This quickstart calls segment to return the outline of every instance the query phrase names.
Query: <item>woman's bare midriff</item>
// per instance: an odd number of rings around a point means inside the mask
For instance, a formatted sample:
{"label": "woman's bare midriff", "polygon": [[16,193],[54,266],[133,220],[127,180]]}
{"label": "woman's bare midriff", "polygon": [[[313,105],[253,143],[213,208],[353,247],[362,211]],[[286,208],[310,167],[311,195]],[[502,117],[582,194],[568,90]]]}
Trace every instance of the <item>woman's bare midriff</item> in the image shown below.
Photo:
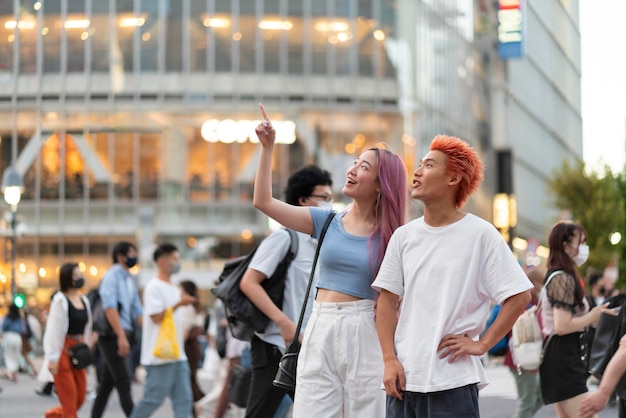
{"label": "woman's bare midriff", "polygon": [[351,302],[361,300],[363,299],[361,298],[335,291],[326,289],[318,289],[317,295],[315,300],[318,302]]}

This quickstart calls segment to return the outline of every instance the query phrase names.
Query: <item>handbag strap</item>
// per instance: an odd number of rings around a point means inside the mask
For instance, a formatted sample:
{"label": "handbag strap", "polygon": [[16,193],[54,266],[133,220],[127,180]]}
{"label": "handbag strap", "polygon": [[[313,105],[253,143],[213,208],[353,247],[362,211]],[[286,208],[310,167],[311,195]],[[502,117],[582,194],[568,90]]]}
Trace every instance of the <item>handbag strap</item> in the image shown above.
{"label": "handbag strap", "polygon": [[542,311],[543,301],[543,296],[544,292],[547,293],[547,287],[551,281],[555,276],[559,274],[564,273],[564,270],[555,270],[550,274],[545,282],[545,283],[541,290],[539,298],[538,305],[536,311],[536,315],[540,315],[538,314]]}
{"label": "handbag strap", "polygon": [[[547,279],[541,291],[537,309],[536,314],[537,316],[541,312],[543,304],[543,296],[544,292],[547,293],[547,287],[552,279],[557,275],[564,273],[564,270],[556,270],[550,274],[550,275]],[[550,342],[555,334],[556,333],[552,332],[547,337],[544,344],[542,345],[541,354],[541,359],[543,359],[544,354]]]}
{"label": "handbag strap", "polygon": [[292,343],[298,341],[304,317],[309,296],[313,281],[314,275],[315,270],[321,247],[323,239],[330,224],[336,213],[334,211],[329,214],[321,231],[312,265],[311,269],[308,283],[298,322],[295,333]]}

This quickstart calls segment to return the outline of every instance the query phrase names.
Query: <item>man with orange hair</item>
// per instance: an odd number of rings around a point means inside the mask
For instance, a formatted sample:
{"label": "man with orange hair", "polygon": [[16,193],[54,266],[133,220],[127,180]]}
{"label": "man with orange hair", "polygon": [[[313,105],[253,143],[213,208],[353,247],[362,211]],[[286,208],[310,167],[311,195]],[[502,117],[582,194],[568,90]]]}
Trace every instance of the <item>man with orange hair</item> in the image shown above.
{"label": "man with orange hair", "polygon": [[[488,383],[479,357],[506,335],[531,298],[529,290],[532,285],[515,259],[506,243],[491,224],[478,217],[460,210],[472,193],[476,191],[483,179],[483,164],[472,147],[458,138],[439,135],[432,141],[429,152],[421,161],[414,173],[411,196],[424,204],[424,215],[398,228],[392,236],[379,272],[372,286],[379,291],[376,322],[384,360],[384,387],[387,394],[387,418],[407,417],[479,417],[478,390]],[[502,305],[501,312],[490,328],[479,338],[488,317],[490,300]]]}

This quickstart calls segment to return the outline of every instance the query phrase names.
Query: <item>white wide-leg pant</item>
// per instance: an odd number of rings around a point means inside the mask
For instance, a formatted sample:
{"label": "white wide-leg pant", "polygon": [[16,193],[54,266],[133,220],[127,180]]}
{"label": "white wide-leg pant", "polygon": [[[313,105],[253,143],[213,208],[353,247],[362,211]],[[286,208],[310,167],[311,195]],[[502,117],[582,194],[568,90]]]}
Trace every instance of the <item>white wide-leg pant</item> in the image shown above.
{"label": "white wide-leg pant", "polygon": [[354,302],[314,302],[313,311],[304,334],[303,344],[298,360],[296,389],[293,418],[380,418],[385,416],[385,393],[382,389],[382,381],[384,369],[382,355],[374,320],[374,302],[370,300],[361,300]]}

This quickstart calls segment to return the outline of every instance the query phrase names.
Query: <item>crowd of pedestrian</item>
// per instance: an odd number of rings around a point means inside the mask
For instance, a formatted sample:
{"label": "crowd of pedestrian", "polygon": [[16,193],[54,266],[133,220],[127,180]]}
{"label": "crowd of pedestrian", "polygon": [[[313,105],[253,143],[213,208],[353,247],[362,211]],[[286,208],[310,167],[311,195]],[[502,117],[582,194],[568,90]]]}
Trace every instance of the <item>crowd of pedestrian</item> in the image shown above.
{"label": "crowd of pedestrian", "polygon": [[[169,279],[180,270],[178,249],[170,243],[160,244],[154,252],[157,275],[145,285],[142,299],[129,271],[136,263],[137,248],[130,242],[120,242],[115,245],[112,255],[114,262],[101,281],[99,287],[87,295],[83,294],[84,278],[77,263],[66,263],[59,268],[58,288],[53,294],[43,325],[44,333],[38,320],[36,326],[27,311],[13,304],[1,319],[0,371],[7,380],[17,383],[20,372],[27,373],[43,382],[41,388],[35,391],[37,395],[58,397],[60,405],[42,412],[46,418],[75,417],[88,398],[91,403],[91,417],[106,416],[108,399],[113,389],[117,391],[120,405],[125,416],[150,416],[168,395],[172,400],[175,417],[199,416],[200,408],[194,408],[194,401],[203,401],[203,405],[216,400],[206,396],[197,379],[197,371],[205,359],[205,353],[215,351],[217,327],[213,327],[210,335],[208,326],[212,315],[201,302],[196,284],[190,280],[183,280],[175,284]],[[177,351],[174,357],[157,355],[154,350],[160,335],[160,325],[167,311],[171,314]],[[90,353],[88,366],[93,368],[96,376],[92,388],[88,387],[88,367],[75,367],[72,357],[71,347],[85,343]],[[143,376],[144,396],[136,405],[132,397],[131,384],[139,381],[132,360],[132,351],[138,347],[141,354],[140,362],[145,372]],[[41,367],[37,371],[34,360],[36,355],[42,355]],[[27,339],[31,349],[25,352],[23,344]],[[135,338],[139,326],[142,330],[140,341]],[[217,382],[220,388],[229,386],[221,382]],[[223,410],[228,408],[229,401],[227,397]],[[237,357],[243,349],[243,345],[238,349]]]}

